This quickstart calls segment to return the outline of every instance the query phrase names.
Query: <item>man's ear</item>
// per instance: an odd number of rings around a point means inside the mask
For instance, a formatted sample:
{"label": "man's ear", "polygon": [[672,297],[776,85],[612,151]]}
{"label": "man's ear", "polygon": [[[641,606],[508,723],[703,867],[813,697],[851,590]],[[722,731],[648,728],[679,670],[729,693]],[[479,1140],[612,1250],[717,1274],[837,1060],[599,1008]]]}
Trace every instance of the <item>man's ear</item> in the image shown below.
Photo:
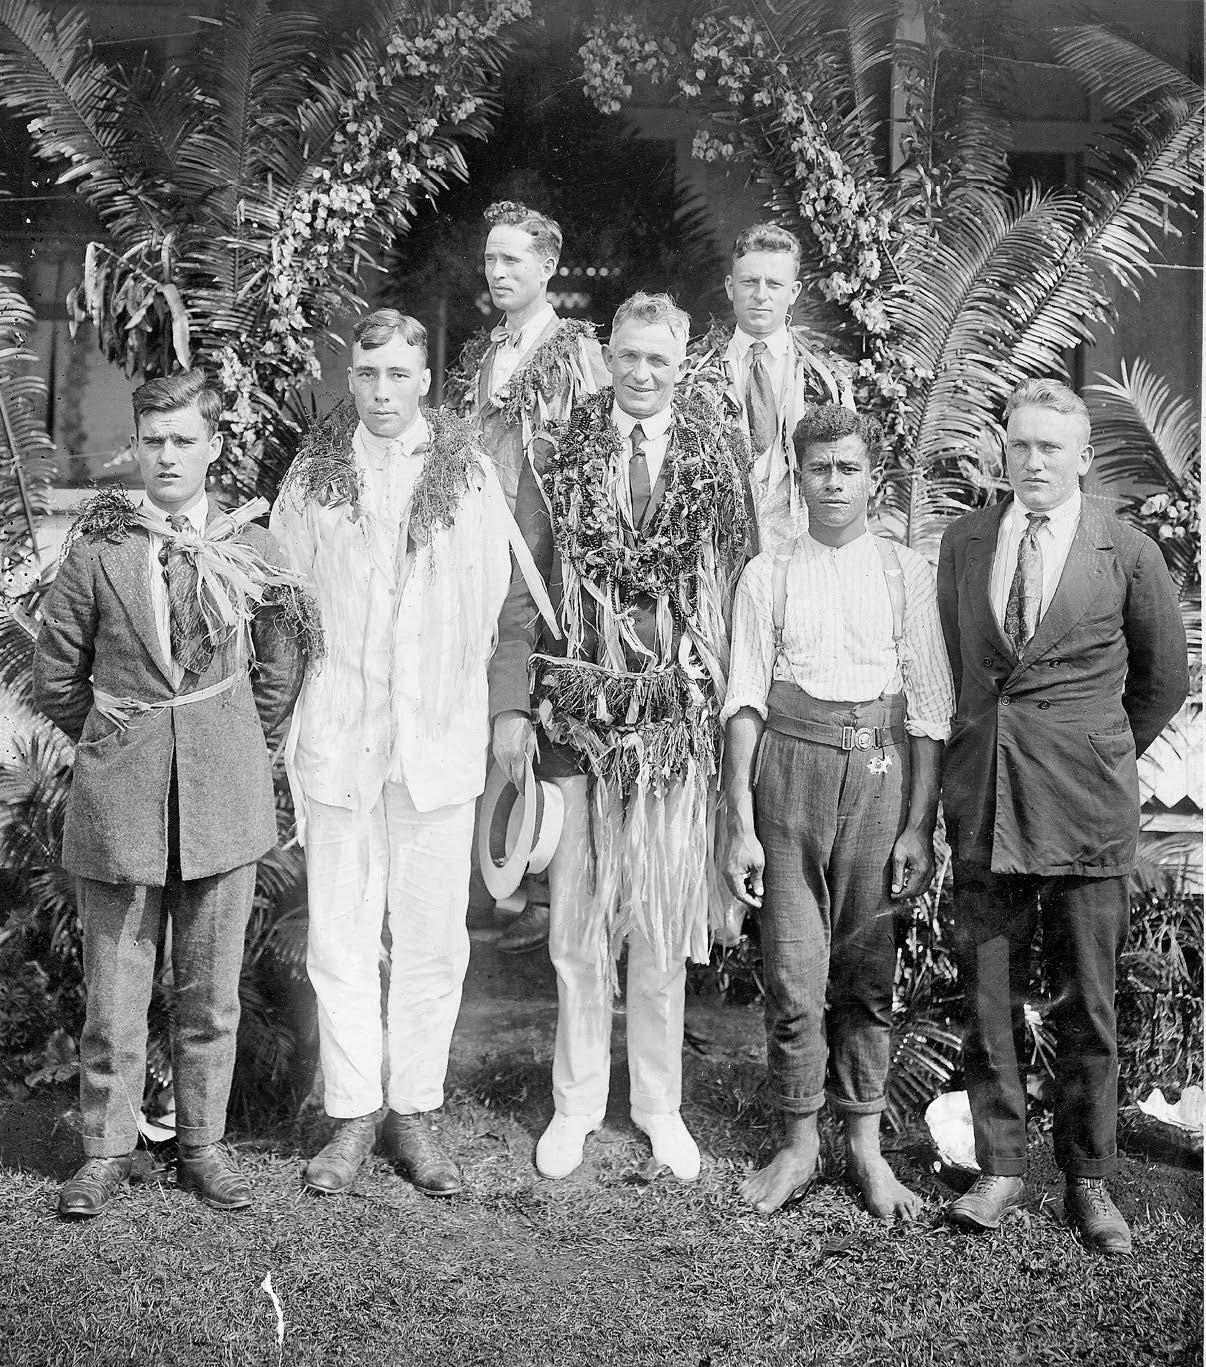
{"label": "man's ear", "polygon": [[429,368],[425,368],[420,383],[420,396],[423,397],[427,395],[430,389],[432,376]]}
{"label": "man's ear", "polygon": [[1078,474],[1081,478],[1087,473],[1095,456],[1095,449],[1091,444],[1087,444],[1080,453],[1078,460]]}
{"label": "man's ear", "polygon": [[612,349],[609,343],[604,343],[601,347],[601,351],[604,362],[608,372],[614,375]]}
{"label": "man's ear", "polygon": [[207,464],[207,468],[215,462],[222,452],[224,441],[223,435],[220,431],[216,431],[209,440],[210,455]]}
{"label": "man's ear", "polygon": [[354,394],[352,374],[352,369],[349,365],[347,369],[347,376],[348,392]]}
{"label": "man's ear", "polygon": [[731,274],[725,276],[724,287],[727,298],[731,302],[733,299],[733,278]]}

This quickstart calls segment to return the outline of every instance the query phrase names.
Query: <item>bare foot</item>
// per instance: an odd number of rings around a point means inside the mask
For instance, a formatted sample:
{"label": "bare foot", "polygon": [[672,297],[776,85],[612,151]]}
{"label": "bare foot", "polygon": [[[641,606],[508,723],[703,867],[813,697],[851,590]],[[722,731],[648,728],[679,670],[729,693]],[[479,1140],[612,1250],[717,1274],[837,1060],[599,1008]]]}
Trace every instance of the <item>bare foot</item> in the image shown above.
{"label": "bare foot", "polygon": [[790,1141],[779,1150],[769,1164],[748,1176],[739,1186],[739,1195],[759,1213],[769,1214],[778,1210],[816,1176],[819,1143],[815,1130],[811,1135]]}
{"label": "bare foot", "polygon": [[908,1221],[918,1218],[922,1209],[922,1199],[899,1181],[877,1148],[870,1152],[857,1150],[847,1145],[847,1172],[860,1193],[866,1209],[877,1218],[889,1221],[899,1219]]}

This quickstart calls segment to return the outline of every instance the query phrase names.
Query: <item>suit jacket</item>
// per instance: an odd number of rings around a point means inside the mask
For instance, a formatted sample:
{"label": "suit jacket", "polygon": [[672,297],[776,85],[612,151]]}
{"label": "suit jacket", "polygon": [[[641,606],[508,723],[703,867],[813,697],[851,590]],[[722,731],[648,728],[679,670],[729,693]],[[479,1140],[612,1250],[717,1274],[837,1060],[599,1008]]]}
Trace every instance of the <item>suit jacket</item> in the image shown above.
{"label": "suit jacket", "polygon": [[[262,608],[252,623],[253,660],[245,661],[235,642],[220,647],[205,673],[186,673],[179,692],[201,691],[238,670],[235,687],[211,699],[136,716],[122,731],[93,708],[93,689],[152,703],[176,695],[158,639],[149,579],[148,533],[138,528],[117,541],[82,536],[71,548],[43,605],[43,623],[35,649],[34,680],[37,705],[76,745],[72,785],[65,815],[62,862],[71,872],[102,882],[162,886],[167,879],[167,799],[174,763],[178,788],[181,876],[186,880],[211,876],[260,859],[277,841],[269,744],[283,729],[302,681],[303,665],[298,643],[275,626],[277,607]],[[284,564],[276,542],[254,523],[237,534],[273,563]]]}
{"label": "suit jacket", "polygon": [[[492,346],[487,352],[474,382],[472,421],[480,428],[482,445],[489,452],[507,500],[507,507],[514,511],[521,471],[525,464],[525,434],[521,424],[508,421],[504,413],[490,402],[490,393],[494,377],[494,358],[498,347]],[[563,401],[551,417],[563,419],[577,401],[611,383],[599,344],[594,338],[586,338],[582,342],[589,371],[588,384],[562,396]],[[540,335],[533,350],[547,342],[562,324],[563,319],[552,319]]]}
{"label": "suit jacket", "polygon": [[1177,594],[1156,544],[1141,532],[1085,503],[1056,593],[1020,658],[997,622],[990,599],[991,568],[1006,502],[958,518],[943,536],[938,571],[939,610],[955,683],[958,708],[944,758],[943,799],[948,838],[956,857],[1000,873],[1114,875],[1130,871],[1136,848],[1139,802],[1136,761],[1183,702],[1188,690],[1187,648]]}

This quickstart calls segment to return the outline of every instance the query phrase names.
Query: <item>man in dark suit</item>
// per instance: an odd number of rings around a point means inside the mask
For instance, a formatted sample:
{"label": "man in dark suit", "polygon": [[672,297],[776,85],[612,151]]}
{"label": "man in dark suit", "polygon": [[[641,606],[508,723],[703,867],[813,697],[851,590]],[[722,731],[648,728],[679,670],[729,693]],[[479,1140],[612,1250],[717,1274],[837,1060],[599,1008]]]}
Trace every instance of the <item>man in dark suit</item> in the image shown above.
{"label": "man in dark suit", "polygon": [[140,505],[119,489],[104,490],[82,510],[45,608],[34,661],[38,706],[76,743],[74,773],[64,824],[62,865],[77,875],[87,1002],[80,1047],[84,1164],[60,1192],[59,1213],[72,1217],[99,1215],[129,1176],[145,1075],[147,1016],[163,914],[171,906],[175,989],[173,1068],[178,1118],[178,1181],[215,1209],[238,1209],[251,1203],[250,1186],[222,1141],[235,1054],[243,939],[254,892],[256,863],[277,841],[268,741],[286,721],[302,681],[301,622],[294,609],[306,600],[268,533],[246,521],[257,505],[231,517],[207,503],[205,474],[220,451],[221,395],[200,371],[150,381],[134,392],[134,446],[146,489]]}
{"label": "man in dark suit", "polygon": [[956,687],[957,711],[945,757],[943,801],[955,872],[956,949],[969,1015],[963,1052],[981,1176],[947,1213],[959,1225],[990,1230],[1023,1199],[1025,1166],[1024,1005],[1032,940],[1040,924],[1058,1042],[1055,1083],[1054,1148],[1066,1181],[1065,1212],[1088,1246],[1110,1253],[1130,1253],[1130,1231],[1104,1186],[1116,1166],[1117,1054],[1114,1003],[1115,964],[1129,928],[1128,878],[1136,849],[1139,807],[1136,761],[1180,706],[1188,690],[1186,642],[1174,587],[1156,545],[1142,533],[1082,501],[1080,483],[1093,458],[1087,409],[1076,393],[1056,381],[1028,380],[1007,403],[1007,470],[1014,498],[957,520],[943,538],[938,573],[939,609]]}

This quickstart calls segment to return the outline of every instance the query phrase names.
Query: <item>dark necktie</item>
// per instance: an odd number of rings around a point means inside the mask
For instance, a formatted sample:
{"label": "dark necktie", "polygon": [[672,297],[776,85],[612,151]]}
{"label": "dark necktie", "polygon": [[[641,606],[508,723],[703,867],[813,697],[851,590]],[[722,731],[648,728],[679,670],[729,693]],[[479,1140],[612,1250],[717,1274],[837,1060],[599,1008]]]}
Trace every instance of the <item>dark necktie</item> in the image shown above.
{"label": "dark necktie", "polygon": [[[212,662],[214,651],[206,637],[197,599],[197,572],[194,558],[184,550],[179,541],[165,541],[158,554],[167,591],[169,610],[169,636],[172,659],[181,667],[200,673]],[[177,534],[192,530],[189,520],[180,513],[168,517],[169,524]]]}
{"label": "dark necktie", "polygon": [[747,414],[751,439],[755,456],[760,456],[769,448],[775,439],[778,425],[775,399],[770,376],[764,360],[764,354],[767,350],[765,342],[755,341],[750,346],[750,366],[746,397]]}
{"label": "dark necktie", "polygon": [[1005,632],[1019,658],[1035,632],[1040,618],[1043,587],[1043,566],[1041,549],[1038,542],[1038,532],[1050,521],[1046,515],[1027,513],[1028,525],[1019,542],[1017,564],[1010,587],[1006,605],[1004,625]]}
{"label": "dark necktie", "polygon": [[649,470],[644,448],[645,435],[641,424],[637,423],[632,429],[631,438],[632,451],[629,464],[629,477],[633,524],[635,528],[641,528],[651,497],[651,486]]}

